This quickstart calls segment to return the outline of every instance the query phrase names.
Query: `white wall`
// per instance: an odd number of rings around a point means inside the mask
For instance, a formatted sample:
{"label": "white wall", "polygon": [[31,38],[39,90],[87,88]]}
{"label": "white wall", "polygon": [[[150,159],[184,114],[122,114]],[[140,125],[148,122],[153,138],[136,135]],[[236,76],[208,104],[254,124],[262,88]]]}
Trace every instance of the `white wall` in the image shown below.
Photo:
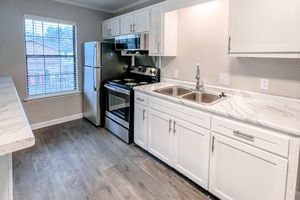
{"label": "white wall", "polygon": [[[163,58],[162,63],[162,77],[173,78],[174,69],[179,71],[179,79],[195,82],[195,77],[196,63],[199,62],[201,67],[202,78],[206,84],[219,85],[218,80],[219,73],[227,73],[231,74],[231,82],[230,87],[247,90],[291,97],[300,98],[300,59],[274,59],[252,58],[230,58],[227,54],[228,24],[228,16],[229,0],[216,0],[191,7],[179,10],[178,27],[178,56],[175,58]],[[259,90],[259,78],[266,78],[270,79],[270,90],[266,91]]]}
{"label": "white wall", "polygon": [[[24,14],[36,15],[74,21],[77,23],[78,55],[79,79],[79,89],[81,89],[81,45],[83,41],[97,40],[101,40],[101,22],[111,16],[101,12],[60,3],[49,0],[0,0],[0,75],[7,75],[12,76],[21,99],[25,98],[26,91],[25,66],[24,41],[23,32],[23,18]],[[23,103],[27,115],[31,124],[76,114],[82,113],[81,96],[80,94],[77,95],[67,96],[43,100]]]}

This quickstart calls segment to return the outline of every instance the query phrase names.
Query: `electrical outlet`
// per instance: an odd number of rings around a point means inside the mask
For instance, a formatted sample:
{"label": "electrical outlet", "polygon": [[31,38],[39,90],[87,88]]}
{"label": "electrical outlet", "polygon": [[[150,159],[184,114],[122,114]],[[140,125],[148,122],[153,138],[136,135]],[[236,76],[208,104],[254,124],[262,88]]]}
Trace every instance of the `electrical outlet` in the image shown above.
{"label": "electrical outlet", "polygon": [[269,79],[261,79],[260,82],[260,89],[265,90],[269,90]]}
{"label": "electrical outlet", "polygon": [[230,74],[222,73],[220,73],[219,76],[219,84],[224,85],[230,85]]}
{"label": "electrical outlet", "polygon": [[178,70],[174,70],[173,75],[174,79],[178,79]]}

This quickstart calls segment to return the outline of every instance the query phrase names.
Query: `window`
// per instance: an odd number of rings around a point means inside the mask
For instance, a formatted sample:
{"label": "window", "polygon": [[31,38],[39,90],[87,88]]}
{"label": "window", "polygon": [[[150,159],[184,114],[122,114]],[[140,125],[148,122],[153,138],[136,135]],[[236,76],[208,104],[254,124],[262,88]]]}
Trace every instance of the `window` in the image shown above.
{"label": "window", "polygon": [[57,20],[32,16],[25,16],[25,37],[26,57],[27,93],[28,97],[75,91],[77,90],[76,45],[76,27],[74,23],[70,22],[64,22]]}

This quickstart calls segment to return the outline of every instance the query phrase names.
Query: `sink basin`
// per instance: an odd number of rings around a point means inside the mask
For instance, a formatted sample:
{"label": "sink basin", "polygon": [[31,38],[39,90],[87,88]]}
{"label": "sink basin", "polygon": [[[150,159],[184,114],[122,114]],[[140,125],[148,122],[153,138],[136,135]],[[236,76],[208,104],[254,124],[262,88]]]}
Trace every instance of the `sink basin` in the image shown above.
{"label": "sink basin", "polygon": [[163,88],[155,90],[154,92],[155,92],[166,95],[171,96],[172,96],[176,97],[184,95],[192,92],[192,90],[185,88],[177,86],[173,86],[171,87]]}
{"label": "sink basin", "polygon": [[196,91],[182,96],[183,100],[184,99],[198,103],[205,104],[212,104],[217,102],[225,98],[221,95],[213,94],[212,93],[200,92]]}

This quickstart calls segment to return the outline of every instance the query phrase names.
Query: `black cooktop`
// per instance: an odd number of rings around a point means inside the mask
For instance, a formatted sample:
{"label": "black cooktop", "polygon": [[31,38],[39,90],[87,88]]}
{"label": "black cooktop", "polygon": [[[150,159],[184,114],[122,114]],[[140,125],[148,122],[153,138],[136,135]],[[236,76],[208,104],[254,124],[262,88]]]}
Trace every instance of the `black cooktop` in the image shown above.
{"label": "black cooktop", "polygon": [[152,67],[144,66],[133,66],[128,69],[126,75],[119,79],[116,79],[107,81],[108,84],[112,85],[126,89],[131,89],[136,86],[146,85],[148,84],[155,83],[160,81],[160,70],[156,68]]}

